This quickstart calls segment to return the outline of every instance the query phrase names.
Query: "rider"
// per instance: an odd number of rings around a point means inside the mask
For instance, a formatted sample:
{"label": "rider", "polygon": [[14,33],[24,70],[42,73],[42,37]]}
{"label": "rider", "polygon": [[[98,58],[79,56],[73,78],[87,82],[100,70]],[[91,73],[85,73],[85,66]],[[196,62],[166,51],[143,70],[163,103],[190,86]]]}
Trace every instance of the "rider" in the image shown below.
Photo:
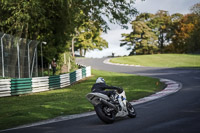
{"label": "rider", "polygon": [[[117,90],[119,92],[117,93],[122,93],[123,91],[124,90],[118,87],[110,86],[106,85],[105,81],[102,77],[98,77],[96,80],[96,82],[93,86],[91,90],[93,92],[97,92],[105,94],[110,97],[113,93],[114,95],[114,90]],[[112,89],[112,91],[105,91],[105,89]]]}

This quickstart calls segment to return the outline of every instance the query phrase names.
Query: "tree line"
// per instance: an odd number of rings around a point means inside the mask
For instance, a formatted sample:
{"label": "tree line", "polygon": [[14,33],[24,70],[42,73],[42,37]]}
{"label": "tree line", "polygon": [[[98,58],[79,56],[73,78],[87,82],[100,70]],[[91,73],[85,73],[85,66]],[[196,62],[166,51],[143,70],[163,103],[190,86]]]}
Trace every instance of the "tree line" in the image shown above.
{"label": "tree line", "polygon": [[108,47],[108,43],[101,36],[102,33],[108,31],[109,27],[108,23],[116,23],[120,25],[124,28],[127,28],[126,24],[130,21],[137,12],[137,11],[134,7],[134,0],[70,0],[0,0],[0,31],[9,34],[22,38],[47,42],[47,45],[43,46],[44,60],[47,62],[51,61],[54,57],[58,59],[61,54],[67,51],[70,52],[73,57],[74,55],[74,51],[78,49],[83,56],[88,50],[101,49]]}
{"label": "tree line", "polygon": [[136,18],[131,22],[132,26],[132,32],[128,34],[122,34],[123,40],[122,38],[120,46],[127,46],[129,50],[131,49],[132,50],[130,54],[130,55],[139,54],[144,54],[167,53],[200,53],[200,3],[197,3],[190,8],[191,13],[185,15],[178,13],[177,13],[170,15],[168,11],[161,10],[157,11],[158,12],[154,14],[150,13],[142,13],[136,16]]}

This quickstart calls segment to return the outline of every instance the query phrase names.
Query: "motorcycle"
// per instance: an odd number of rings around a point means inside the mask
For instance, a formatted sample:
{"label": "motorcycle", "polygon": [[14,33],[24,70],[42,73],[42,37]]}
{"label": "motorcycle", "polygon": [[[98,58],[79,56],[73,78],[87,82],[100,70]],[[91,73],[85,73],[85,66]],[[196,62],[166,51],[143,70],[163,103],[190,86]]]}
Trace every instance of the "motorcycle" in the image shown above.
{"label": "motorcycle", "polygon": [[118,93],[116,90],[115,93],[109,97],[106,95],[101,93],[95,92],[88,93],[86,96],[87,100],[94,106],[95,111],[97,115],[100,119],[101,120],[106,123],[109,124],[114,122],[116,117],[123,117],[128,116],[131,118],[135,118],[136,116],[136,112],[133,106],[130,102],[128,102],[126,98],[125,92],[124,89],[122,93]]}

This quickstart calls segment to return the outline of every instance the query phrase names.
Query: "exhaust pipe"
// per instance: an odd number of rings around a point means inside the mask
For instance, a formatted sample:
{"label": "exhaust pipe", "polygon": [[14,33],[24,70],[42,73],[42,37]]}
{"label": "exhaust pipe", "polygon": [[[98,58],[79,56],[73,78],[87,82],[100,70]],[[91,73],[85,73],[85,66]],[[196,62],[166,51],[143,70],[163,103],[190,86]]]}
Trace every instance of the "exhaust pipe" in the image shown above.
{"label": "exhaust pipe", "polygon": [[112,108],[116,111],[118,111],[118,109],[114,104],[110,103],[103,99],[100,99],[100,100],[103,104],[107,105]]}

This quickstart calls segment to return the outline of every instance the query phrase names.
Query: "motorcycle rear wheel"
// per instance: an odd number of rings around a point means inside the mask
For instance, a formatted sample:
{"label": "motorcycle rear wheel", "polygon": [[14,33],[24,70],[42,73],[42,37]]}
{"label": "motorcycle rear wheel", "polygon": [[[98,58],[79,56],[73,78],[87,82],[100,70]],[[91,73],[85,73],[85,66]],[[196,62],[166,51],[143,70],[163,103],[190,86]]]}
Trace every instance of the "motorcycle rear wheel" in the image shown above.
{"label": "motorcycle rear wheel", "polygon": [[113,111],[109,112],[104,111],[108,108],[109,108],[109,107],[105,105],[100,104],[94,107],[97,115],[100,119],[101,120],[107,124],[110,124],[114,122],[115,120],[115,115]]}
{"label": "motorcycle rear wheel", "polygon": [[131,118],[135,118],[136,116],[136,112],[132,104],[128,102],[127,102],[126,106],[127,104],[128,116]]}

